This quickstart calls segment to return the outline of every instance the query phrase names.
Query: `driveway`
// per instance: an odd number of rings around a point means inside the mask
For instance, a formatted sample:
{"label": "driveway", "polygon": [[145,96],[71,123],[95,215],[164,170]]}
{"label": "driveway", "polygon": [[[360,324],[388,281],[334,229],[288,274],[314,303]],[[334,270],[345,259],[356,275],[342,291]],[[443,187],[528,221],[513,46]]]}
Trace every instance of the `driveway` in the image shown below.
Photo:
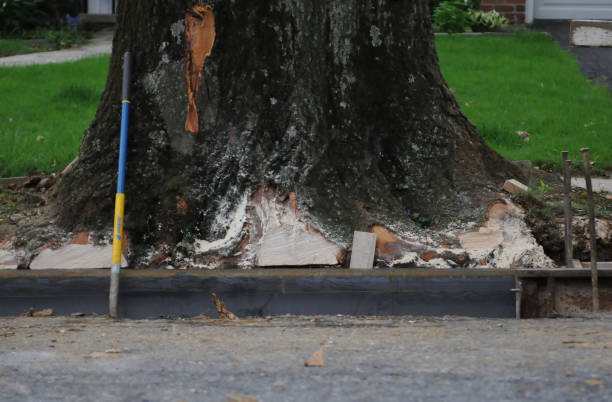
{"label": "driveway", "polygon": [[584,47],[569,47],[569,41],[570,21],[536,20],[533,25],[533,30],[547,32],[555,39],[559,42],[563,49],[568,51],[575,56],[579,63],[581,71],[585,76],[594,81],[603,83],[612,89],[612,48]]}

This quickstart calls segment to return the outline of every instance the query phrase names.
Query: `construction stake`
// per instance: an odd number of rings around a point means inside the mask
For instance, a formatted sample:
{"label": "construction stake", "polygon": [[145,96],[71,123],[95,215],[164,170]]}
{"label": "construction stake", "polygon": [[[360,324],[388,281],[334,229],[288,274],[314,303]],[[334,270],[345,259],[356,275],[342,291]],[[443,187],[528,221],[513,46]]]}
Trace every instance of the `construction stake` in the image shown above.
{"label": "construction stake", "polygon": [[589,211],[589,230],[591,254],[591,268],[593,307],[593,311],[594,313],[599,311],[598,274],[597,269],[596,240],[594,204],[591,178],[589,152],[589,148],[582,148],[584,171],[587,190],[587,200]]}
{"label": "construction stake", "polygon": [[571,196],[571,171],[570,173],[571,162],[568,158],[568,151],[562,151],[563,161],[564,192],[564,205],[565,227],[565,252],[566,268],[573,268],[572,226]]}
{"label": "construction stake", "polygon": [[124,54],[122,94],[122,109],[118,171],[116,199],[115,200],[115,211],[113,227],[113,249],[111,267],[110,289],[109,294],[109,315],[112,317],[117,317],[117,308],[122,251],[124,219],[125,193],[125,171],[127,155],[127,146],[129,119],[130,89],[132,58],[130,51]]}

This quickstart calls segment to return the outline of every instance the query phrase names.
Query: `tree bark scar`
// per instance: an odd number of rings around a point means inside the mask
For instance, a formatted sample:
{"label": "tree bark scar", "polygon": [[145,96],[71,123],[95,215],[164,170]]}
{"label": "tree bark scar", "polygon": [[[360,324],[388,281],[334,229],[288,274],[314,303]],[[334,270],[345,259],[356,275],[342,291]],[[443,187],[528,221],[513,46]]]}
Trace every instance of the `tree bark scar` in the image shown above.
{"label": "tree bark scar", "polygon": [[185,124],[185,129],[194,134],[198,132],[199,128],[198,118],[196,104],[196,96],[200,85],[201,77],[201,73],[205,63],[206,58],[210,55],[214,44],[215,36],[215,21],[211,5],[204,4],[202,5],[195,5],[192,9],[188,10],[185,16],[186,46],[187,50],[185,62],[188,97],[189,99],[187,116]]}

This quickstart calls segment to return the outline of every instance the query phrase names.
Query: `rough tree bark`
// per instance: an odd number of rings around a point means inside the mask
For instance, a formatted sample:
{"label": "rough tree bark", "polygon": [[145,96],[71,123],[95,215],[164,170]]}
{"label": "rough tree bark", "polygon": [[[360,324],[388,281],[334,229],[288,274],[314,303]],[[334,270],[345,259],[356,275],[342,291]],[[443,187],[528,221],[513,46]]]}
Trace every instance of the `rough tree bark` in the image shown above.
{"label": "rough tree bark", "polygon": [[134,53],[132,104],[126,195],[126,227],[135,258],[147,263],[166,261],[202,266],[247,265],[342,265],[354,230],[377,230],[380,236],[398,236],[419,230],[405,212],[418,212],[439,228],[450,222],[481,219],[505,178],[521,176],[517,169],[489,148],[459,109],[439,70],[427,0],[343,0],[315,1],[275,0],[247,1],[211,0],[216,28],[214,47],[205,64],[196,99],[200,131],[196,134],[185,131],[188,97],[185,72],[185,14],[197,2],[180,0],[133,0],[120,2],[117,27],[107,82],[96,117],[86,132],[77,162],[56,187],[55,199],[61,224],[68,228],[109,229],[112,216],[118,144],[122,55],[127,49]]}

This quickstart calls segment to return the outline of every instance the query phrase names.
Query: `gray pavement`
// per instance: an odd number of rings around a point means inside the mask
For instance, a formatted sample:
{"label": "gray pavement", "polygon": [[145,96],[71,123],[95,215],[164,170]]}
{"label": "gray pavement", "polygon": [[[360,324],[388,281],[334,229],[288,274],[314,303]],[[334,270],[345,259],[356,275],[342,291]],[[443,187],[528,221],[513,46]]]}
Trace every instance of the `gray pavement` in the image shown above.
{"label": "gray pavement", "polygon": [[596,47],[569,47],[569,41],[570,21],[536,20],[533,25],[533,28],[538,31],[548,32],[553,38],[559,42],[563,49],[568,51],[575,56],[579,63],[582,73],[590,79],[596,82],[600,82],[612,89],[612,48]]}
{"label": "gray pavement", "polygon": [[[595,177],[597,178],[592,178],[592,188],[594,192],[603,192],[612,193],[612,178],[602,178],[604,177],[599,178]],[[572,186],[586,189],[586,182],[584,177],[572,177],[571,180]]]}
{"label": "gray pavement", "polygon": [[[207,320],[112,320],[101,317],[0,318],[0,393],[3,401],[72,400],[143,400],[224,401],[234,395],[261,401],[307,401],[326,400],[369,401],[373,400],[522,401],[612,401],[612,315],[538,320],[397,317],[285,317],[231,321]],[[304,367],[304,361],[320,348],[324,350],[324,366]]]}
{"label": "gray pavement", "polygon": [[56,63],[75,61],[83,58],[106,54],[110,54],[112,50],[113,29],[105,29],[100,31],[95,32],[91,40],[82,46],[73,48],[47,52],[34,53],[28,54],[5,57],[0,58],[0,67],[19,66]]}

